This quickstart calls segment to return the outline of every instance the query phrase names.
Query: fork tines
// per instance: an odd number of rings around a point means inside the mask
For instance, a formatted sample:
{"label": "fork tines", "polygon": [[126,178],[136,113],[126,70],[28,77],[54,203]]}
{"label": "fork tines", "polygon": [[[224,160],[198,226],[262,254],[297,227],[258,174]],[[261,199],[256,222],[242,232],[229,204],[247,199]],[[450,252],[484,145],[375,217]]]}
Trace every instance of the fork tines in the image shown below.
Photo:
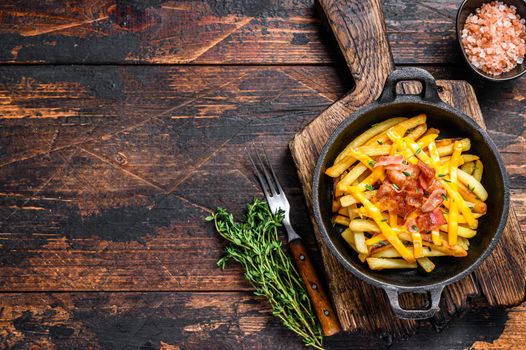
{"label": "fork tines", "polygon": [[[264,149],[262,152],[258,152],[252,145],[249,150],[247,147],[245,150],[250,161],[253,167],[255,173],[260,183],[267,200],[272,197],[283,193],[283,190],[280,185],[276,175],[272,166]],[[256,153],[256,162],[251,154],[252,153]],[[259,154],[262,153],[262,156]]]}

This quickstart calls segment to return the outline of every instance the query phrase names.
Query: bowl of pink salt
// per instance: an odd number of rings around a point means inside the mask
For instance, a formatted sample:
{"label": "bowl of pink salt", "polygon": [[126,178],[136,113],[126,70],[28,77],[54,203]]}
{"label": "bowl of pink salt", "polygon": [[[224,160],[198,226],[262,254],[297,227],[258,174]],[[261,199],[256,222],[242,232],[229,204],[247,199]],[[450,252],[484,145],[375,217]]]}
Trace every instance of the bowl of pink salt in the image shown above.
{"label": "bowl of pink salt", "polygon": [[471,69],[480,76],[491,81],[505,81],[517,78],[526,72],[526,0],[489,1],[485,0],[465,0],[460,7],[457,16],[457,36],[462,54]]}

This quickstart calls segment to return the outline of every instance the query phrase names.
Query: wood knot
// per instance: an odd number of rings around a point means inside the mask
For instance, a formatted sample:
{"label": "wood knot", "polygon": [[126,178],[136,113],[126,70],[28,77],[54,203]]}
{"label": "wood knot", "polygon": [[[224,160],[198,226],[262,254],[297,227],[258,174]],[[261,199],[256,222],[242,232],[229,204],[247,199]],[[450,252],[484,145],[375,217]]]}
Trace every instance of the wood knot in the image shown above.
{"label": "wood knot", "polygon": [[120,152],[118,152],[114,158],[116,162],[120,165],[124,165],[128,163],[127,158],[124,153]]}

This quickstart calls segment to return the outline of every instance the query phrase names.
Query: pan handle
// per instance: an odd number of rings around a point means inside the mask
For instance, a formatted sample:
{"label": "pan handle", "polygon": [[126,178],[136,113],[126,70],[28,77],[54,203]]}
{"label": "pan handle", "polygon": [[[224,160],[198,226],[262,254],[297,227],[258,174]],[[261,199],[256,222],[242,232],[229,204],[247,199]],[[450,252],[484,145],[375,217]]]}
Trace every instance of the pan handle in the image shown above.
{"label": "pan handle", "polygon": [[409,68],[400,68],[395,70],[388,76],[384,85],[384,88],[378,100],[379,103],[386,103],[394,101],[399,96],[396,91],[397,84],[402,81],[419,81],[422,85],[422,91],[420,95],[420,98],[425,101],[436,103],[441,101],[439,97],[436,82],[434,78],[430,73],[423,69],[411,67]]}
{"label": "pan handle", "polygon": [[400,318],[407,319],[426,319],[434,316],[434,315],[439,309],[439,304],[441,297],[442,292],[444,287],[441,286],[425,291],[430,293],[431,305],[429,309],[417,310],[412,310],[402,309],[399,303],[399,290],[386,288],[384,289],[387,295],[390,302],[392,308],[396,316]]}

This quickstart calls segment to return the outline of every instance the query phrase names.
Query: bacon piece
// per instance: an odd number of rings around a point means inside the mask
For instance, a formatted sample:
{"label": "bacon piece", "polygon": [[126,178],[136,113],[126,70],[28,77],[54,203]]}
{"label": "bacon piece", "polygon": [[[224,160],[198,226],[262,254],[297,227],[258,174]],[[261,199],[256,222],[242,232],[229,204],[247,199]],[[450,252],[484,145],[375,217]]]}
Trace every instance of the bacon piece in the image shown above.
{"label": "bacon piece", "polygon": [[406,176],[400,171],[394,170],[391,170],[387,171],[387,176],[391,182],[397,186],[398,188],[397,192],[398,192],[403,188],[405,183],[407,180]]}
{"label": "bacon piece", "polygon": [[380,199],[382,198],[391,197],[395,191],[392,185],[389,181],[384,181],[380,186],[377,191],[376,196],[377,197]]}
{"label": "bacon piece", "polygon": [[419,177],[420,171],[419,167],[413,164],[407,164],[403,172],[405,172],[406,177],[410,180],[415,180]]}
{"label": "bacon piece", "polygon": [[439,208],[435,208],[429,215],[431,220],[431,225],[430,230],[432,230],[437,228],[442,225],[446,224],[447,222],[442,212]]}
{"label": "bacon piece", "polygon": [[407,220],[405,224],[407,228],[410,232],[420,232],[422,233],[431,231],[446,223],[445,217],[440,209],[437,208],[432,211],[427,213],[424,213],[419,210],[416,213],[418,214],[413,218]]}
{"label": "bacon piece", "polygon": [[406,191],[406,197],[405,199],[407,204],[417,208],[422,206],[423,192],[424,191]]}
{"label": "bacon piece", "polygon": [[401,163],[399,164],[393,164],[385,166],[385,170],[394,170],[401,171],[405,169],[405,165]]}
{"label": "bacon piece", "polygon": [[415,208],[406,202],[406,198],[405,191],[398,192],[387,179],[379,188],[377,192],[375,197],[383,208],[393,212],[398,215],[405,218],[408,214],[414,210]]}
{"label": "bacon piece", "polygon": [[376,161],[375,167],[383,166],[394,165],[402,164],[403,160],[403,156],[402,155],[398,155],[396,156],[383,156],[379,157]]}
{"label": "bacon piece", "polygon": [[445,189],[440,188],[435,190],[434,190],[424,203],[421,208],[423,212],[430,212],[437,208],[441,205],[443,201],[443,197],[446,193]]}
{"label": "bacon piece", "polygon": [[427,180],[434,178],[435,172],[435,170],[424,163],[420,160],[418,160],[417,166],[419,167],[422,172],[422,173],[426,179]]}
{"label": "bacon piece", "polygon": [[424,176],[421,174],[418,179],[418,182],[421,187],[425,190],[429,192],[432,192],[438,189],[442,189],[442,186],[438,180],[434,178],[428,179]]}

